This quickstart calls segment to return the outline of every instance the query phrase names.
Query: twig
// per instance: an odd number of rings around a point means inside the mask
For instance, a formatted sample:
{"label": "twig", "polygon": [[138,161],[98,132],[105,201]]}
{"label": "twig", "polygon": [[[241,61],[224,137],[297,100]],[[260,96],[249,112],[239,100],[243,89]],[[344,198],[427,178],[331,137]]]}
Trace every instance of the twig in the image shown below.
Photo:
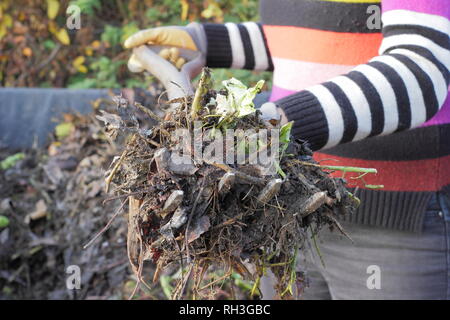
{"label": "twig", "polygon": [[136,285],[132,293],[128,299],[128,300],[132,300],[137,291],[140,286],[141,283],[145,285],[146,288],[150,291],[151,291],[151,287],[145,282],[142,276],[143,267],[144,261],[143,246],[143,242],[141,237],[139,237],[140,245],[140,252],[138,260],[139,260],[139,264],[138,269],[136,273],[137,281]]}
{"label": "twig", "polygon": [[39,64],[35,70],[33,71],[37,72],[39,71],[47,65],[54,59],[61,48],[61,44],[58,43],[47,58]]}
{"label": "twig", "polygon": [[146,108],[141,104],[135,101],[134,106],[143,112],[151,118],[159,122],[163,121],[162,120],[161,118],[152,111],[150,109]]}
{"label": "twig", "polygon": [[200,291],[205,290],[207,288],[221,281],[227,279],[232,273],[230,269],[225,275],[215,280],[210,282],[199,289],[197,290]]}
{"label": "twig", "polygon": [[126,201],[127,200],[123,201],[121,205],[116,211],[106,225],[90,240],[87,244],[83,246],[83,249],[87,249],[93,242],[105,232],[108,230],[112,223],[119,214],[123,208],[126,202]]}
{"label": "twig", "polygon": [[180,300],[182,297],[185,287],[193,269],[195,264],[195,260],[194,259],[194,263],[191,264],[188,270],[183,278],[183,274],[182,277],[180,284],[180,287],[175,289],[175,291],[172,297],[173,300]]}
{"label": "twig", "polygon": [[325,213],[325,214],[334,224],[340,232],[354,244],[354,241],[350,236],[344,229],[338,221],[333,215],[328,212]]}
{"label": "twig", "polygon": [[106,185],[105,188],[106,193],[110,192],[109,191],[110,184],[117,171],[121,165],[123,160],[124,159],[126,155],[128,150],[126,148],[122,153],[119,159],[113,168],[111,172],[105,180]]}
{"label": "twig", "polygon": [[326,268],[325,263],[325,262],[322,255],[319,247],[317,242],[316,235],[312,229],[311,225],[310,227],[311,235],[313,242],[315,248],[320,260],[323,267]]}
{"label": "twig", "polygon": [[324,169],[340,171],[348,172],[365,173],[370,173],[377,174],[377,169],[373,168],[351,167],[353,166],[339,166],[321,165],[303,161],[297,160],[294,161],[298,163],[307,166],[312,166]]}
{"label": "twig", "polygon": [[139,195],[145,192],[147,190],[142,189],[141,190],[133,192],[120,195],[109,197],[103,200],[102,204],[104,205],[108,202],[119,199],[127,197],[125,198],[127,198],[130,196]]}

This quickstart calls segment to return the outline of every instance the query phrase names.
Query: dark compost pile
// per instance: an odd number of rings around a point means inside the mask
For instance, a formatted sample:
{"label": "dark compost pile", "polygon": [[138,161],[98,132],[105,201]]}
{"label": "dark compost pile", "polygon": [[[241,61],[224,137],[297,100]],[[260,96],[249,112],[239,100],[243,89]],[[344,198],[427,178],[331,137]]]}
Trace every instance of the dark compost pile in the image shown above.
{"label": "dark compost pile", "polygon": [[[178,108],[170,112],[162,119],[148,111],[148,118],[159,122],[150,130],[141,128],[134,113],[138,108],[130,107],[126,99],[117,98],[117,113],[105,113],[97,118],[105,122],[108,134],[112,137],[127,135],[126,149],[111,164],[107,182],[117,197],[129,197],[128,238],[128,256],[136,276],[148,286],[142,278],[143,261],[150,260],[156,265],[153,281],[167,268],[176,264],[183,271],[172,293],[172,299],[181,298],[188,282],[194,297],[202,297],[201,292],[210,285],[202,281],[210,265],[218,266],[224,270],[224,279],[234,271],[256,282],[253,291],[257,291],[260,278],[269,267],[277,278],[276,289],[281,297],[289,296],[296,279],[295,262],[298,250],[309,240],[306,232],[309,228],[314,235],[324,226],[335,227],[344,233],[337,221],[337,216],[353,211],[358,201],[345,188],[345,180],[333,178],[312,160],[312,153],[305,142],[290,138],[290,126],[264,122],[252,108],[251,101],[259,87],[248,89],[235,79],[224,82],[225,88],[217,92],[211,89],[208,71],[204,70],[195,96],[168,102],[178,104]],[[236,133],[230,146],[223,148],[223,154],[218,155],[215,148],[225,142],[217,138],[228,129],[238,131],[253,130],[253,136],[268,130],[270,138],[278,133],[279,143],[275,153],[271,148],[272,140],[265,144],[258,143],[252,145],[251,135],[242,137]],[[269,149],[272,161],[267,165],[255,164],[248,160]],[[245,150],[245,161],[240,163],[235,155],[236,150]],[[185,161],[180,164],[176,160],[182,148]],[[181,137],[190,138],[188,143],[180,141],[179,129],[185,130]],[[199,138],[203,141],[198,150],[195,143]],[[200,159],[194,155],[196,149],[203,155]],[[223,161],[231,154],[232,161]]]}
{"label": "dark compost pile", "polygon": [[[105,192],[104,172],[120,147],[120,140],[113,144],[104,133],[104,128],[101,122],[95,118],[95,112],[87,115],[65,115],[62,123],[58,124],[51,140],[46,148],[25,150],[18,153],[14,150],[0,149],[0,217],[2,221],[0,228],[0,299],[119,299],[130,296],[131,291],[123,286],[133,278],[126,255],[126,218],[120,215],[102,238],[85,249],[82,248],[91,238],[103,228],[120,206],[120,200],[104,201],[107,196]],[[69,290],[66,286],[69,266],[78,266],[81,271],[81,281],[79,290]],[[98,107],[107,109],[112,106],[110,99],[98,101]]]}

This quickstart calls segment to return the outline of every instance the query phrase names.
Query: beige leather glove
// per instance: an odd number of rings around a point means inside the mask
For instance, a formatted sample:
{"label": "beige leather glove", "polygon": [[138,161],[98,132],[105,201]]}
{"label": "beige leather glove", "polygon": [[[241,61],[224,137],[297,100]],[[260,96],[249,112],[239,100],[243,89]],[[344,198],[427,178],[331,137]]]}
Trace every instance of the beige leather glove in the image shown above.
{"label": "beige leather glove", "polygon": [[206,55],[206,36],[202,26],[198,23],[192,23],[185,27],[173,26],[152,28],[139,31],[125,40],[124,47],[128,49],[136,47],[144,44],[151,45],[156,45],[182,48],[201,52]]}
{"label": "beige leather glove", "polygon": [[146,70],[160,80],[168,91],[169,99],[177,98],[188,94],[192,94],[192,89],[189,81],[198,74],[205,65],[206,57],[206,36],[202,26],[197,23],[192,23],[185,27],[172,26],[170,27],[161,27],[142,30],[129,37],[124,44],[125,48],[133,48],[133,53],[130,58],[128,64],[129,70],[133,72],[141,72]]}

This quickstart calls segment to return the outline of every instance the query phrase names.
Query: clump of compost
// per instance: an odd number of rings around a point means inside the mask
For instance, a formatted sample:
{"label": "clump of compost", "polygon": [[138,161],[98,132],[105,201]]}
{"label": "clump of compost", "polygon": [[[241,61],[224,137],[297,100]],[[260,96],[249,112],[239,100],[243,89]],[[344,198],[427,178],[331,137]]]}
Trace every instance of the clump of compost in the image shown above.
{"label": "clump of compost", "polygon": [[[251,102],[262,86],[262,82],[249,89],[235,79],[224,81],[224,88],[219,91],[212,90],[209,71],[205,69],[199,82],[199,86],[194,96],[167,102],[177,106],[162,119],[141,105],[130,107],[127,100],[117,97],[117,114],[105,113],[97,117],[105,122],[107,131],[112,138],[123,132],[128,138],[126,146],[121,155],[115,158],[107,175],[107,188],[112,187],[116,197],[129,197],[128,236],[128,257],[138,279],[144,283],[142,276],[143,260],[152,260],[156,265],[154,282],[167,267],[176,264],[181,266],[182,273],[172,295],[174,299],[181,298],[189,279],[194,296],[201,296],[200,291],[214,284],[201,282],[210,266],[219,266],[224,272],[225,276],[212,282],[221,281],[235,272],[255,282],[253,293],[257,292],[260,279],[269,267],[278,279],[275,288],[282,298],[290,295],[297,279],[296,264],[297,251],[302,249],[308,240],[307,229],[315,234],[324,226],[335,227],[344,233],[337,220],[338,216],[353,211],[358,201],[345,189],[345,180],[334,178],[312,159],[312,153],[306,142],[290,137],[291,124],[265,123]],[[142,129],[134,114],[139,109],[158,122],[152,129]],[[264,152],[269,158],[268,165],[253,161]],[[234,136],[226,146],[224,136],[227,130],[234,130]],[[237,150],[244,150],[245,157],[238,159]],[[177,161],[180,151],[183,150],[183,162]],[[223,154],[216,153],[222,145]],[[273,138],[278,137],[276,149]],[[270,138],[261,141],[263,134]],[[242,137],[242,132],[251,132]],[[203,155],[200,159],[196,152]]]}

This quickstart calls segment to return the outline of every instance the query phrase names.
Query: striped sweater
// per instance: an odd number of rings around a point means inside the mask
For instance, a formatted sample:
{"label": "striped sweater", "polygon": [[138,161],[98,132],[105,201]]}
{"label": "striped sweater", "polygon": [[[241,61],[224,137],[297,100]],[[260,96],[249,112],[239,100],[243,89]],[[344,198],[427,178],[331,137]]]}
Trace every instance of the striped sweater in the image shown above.
{"label": "striped sweater", "polygon": [[[395,229],[420,232],[424,211],[433,192],[443,192],[450,195],[450,102],[448,98],[450,58],[450,4],[447,0],[260,0],[261,23],[248,22],[240,24],[204,24],[208,44],[207,65],[211,67],[224,67],[274,71],[271,100],[284,111],[288,119],[294,121],[293,133],[297,137],[307,140],[316,152],[315,159],[323,163],[376,168],[380,173],[357,180],[350,173],[345,176],[356,189],[362,204],[355,215],[345,218],[351,222]],[[369,189],[367,185],[385,185],[382,190]]]}

